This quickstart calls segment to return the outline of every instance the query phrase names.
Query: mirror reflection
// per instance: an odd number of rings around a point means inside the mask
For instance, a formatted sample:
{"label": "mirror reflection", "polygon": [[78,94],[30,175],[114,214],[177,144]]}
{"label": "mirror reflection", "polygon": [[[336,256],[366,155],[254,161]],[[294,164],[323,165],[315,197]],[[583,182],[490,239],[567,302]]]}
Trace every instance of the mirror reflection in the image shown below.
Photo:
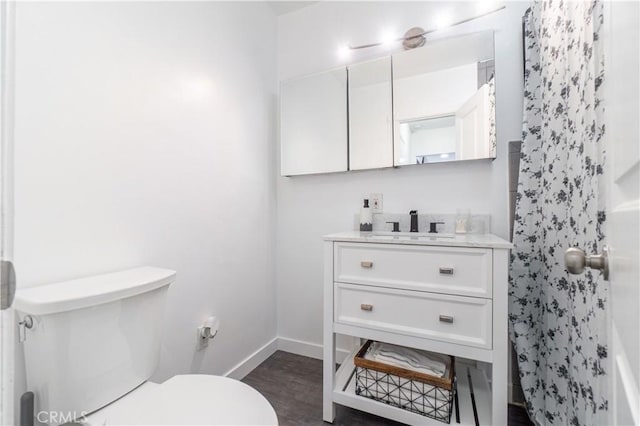
{"label": "mirror reflection", "polygon": [[487,158],[495,158],[495,92],[493,32],[484,32],[433,42],[422,48],[397,54],[393,57],[395,126],[394,145],[394,165],[404,165]]}
{"label": "mirror reflection", "polygon": [[401,147],[399,160],[400,164],[409,164],[413,159],[416,164],[450,161],[455,159],[456,143],[455,116],[449,115],[447,116],[437,117],[420,120],[405,122],[400,123],[400,142]]}

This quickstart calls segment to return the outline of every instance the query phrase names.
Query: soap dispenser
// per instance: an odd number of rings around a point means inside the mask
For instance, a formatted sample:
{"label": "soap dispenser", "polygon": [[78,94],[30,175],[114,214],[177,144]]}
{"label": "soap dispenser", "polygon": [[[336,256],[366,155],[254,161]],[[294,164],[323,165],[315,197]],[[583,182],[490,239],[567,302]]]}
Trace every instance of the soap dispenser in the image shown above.
{"label": "soap dispenser", "polygon": [[372,216],[372,212],[369,206],[369,200],[364,198],[364,203],[360,213],[360,231],[372,231],[373,226],[372,221],[373,223]]}

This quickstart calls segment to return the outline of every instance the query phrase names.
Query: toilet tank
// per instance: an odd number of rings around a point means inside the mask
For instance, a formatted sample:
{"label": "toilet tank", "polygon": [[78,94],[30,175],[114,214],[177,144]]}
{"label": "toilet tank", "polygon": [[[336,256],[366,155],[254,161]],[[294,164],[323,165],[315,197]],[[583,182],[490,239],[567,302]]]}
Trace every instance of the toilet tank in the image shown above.
{"label": "toilet tank", "polygon": [[148,379],[157,366],[162,336],[161,324],[168,287],[175,279],[175,271],[152,267],[142,267],[123,271],[18,290],[13,304],[21,321],[28,315],[33,319],[33,328],[24,330],[24,346],[27,386],[35,395],[35,417],[44,423],[57,424],[82,419],[83,414],[93,412],[127,393]]}

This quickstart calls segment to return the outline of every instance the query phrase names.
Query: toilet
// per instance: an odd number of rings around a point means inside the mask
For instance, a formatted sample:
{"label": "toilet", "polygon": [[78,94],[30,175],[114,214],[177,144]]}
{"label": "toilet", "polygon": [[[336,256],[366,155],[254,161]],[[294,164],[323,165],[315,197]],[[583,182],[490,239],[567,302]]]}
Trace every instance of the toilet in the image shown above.
{"label": "toilet", "polygon": [[161,327],[167,291],[175,279],[175,271],[153,267],[142,267],[124,271],[18,290],[14,304],[20,320],[19,333],[24,344],[27,389],[35,394],[35,419],[38,423],[53,425],[76,423],[91,425],[278,425],[277,416],[272,406],[258,391],[240,381],[224,377],[200,374],[176,375],[161,383],[148,381],[158,365],[163,331]]}

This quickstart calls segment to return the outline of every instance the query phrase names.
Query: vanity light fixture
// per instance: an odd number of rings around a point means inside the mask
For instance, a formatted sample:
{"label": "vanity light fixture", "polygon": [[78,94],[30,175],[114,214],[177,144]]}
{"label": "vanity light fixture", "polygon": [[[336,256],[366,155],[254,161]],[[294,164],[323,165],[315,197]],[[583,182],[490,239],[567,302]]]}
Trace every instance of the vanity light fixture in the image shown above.
{"label": "vanity light fixture", "polygon": [[424,36],[424,29],[420,27],[414,27],[405,32],[404,39],[402,43],[405,50],[408,50],[423,46],[426,42],[426,38]]}
{"label": "vanity light fixture", "polygon": [[[419,27],[410,28],[403,36],[398,38],[388,37],[384,37],[378,42],[354,46],[348,45],[347,50],[357,50],[386,45],[396,42],[402,42],[405,49],[410,49],[424,45],[426,40],[424,36],[445,28],[451,27],[466,23],[499,11],[506,8],[503,6],[484,12],[472,17],[455,22],[449,22],[450,18],[449,15],[442,15],[438,17],[436,29],[423,30]],[[486,6],[485,2],[481,2],[485,8]]]}

